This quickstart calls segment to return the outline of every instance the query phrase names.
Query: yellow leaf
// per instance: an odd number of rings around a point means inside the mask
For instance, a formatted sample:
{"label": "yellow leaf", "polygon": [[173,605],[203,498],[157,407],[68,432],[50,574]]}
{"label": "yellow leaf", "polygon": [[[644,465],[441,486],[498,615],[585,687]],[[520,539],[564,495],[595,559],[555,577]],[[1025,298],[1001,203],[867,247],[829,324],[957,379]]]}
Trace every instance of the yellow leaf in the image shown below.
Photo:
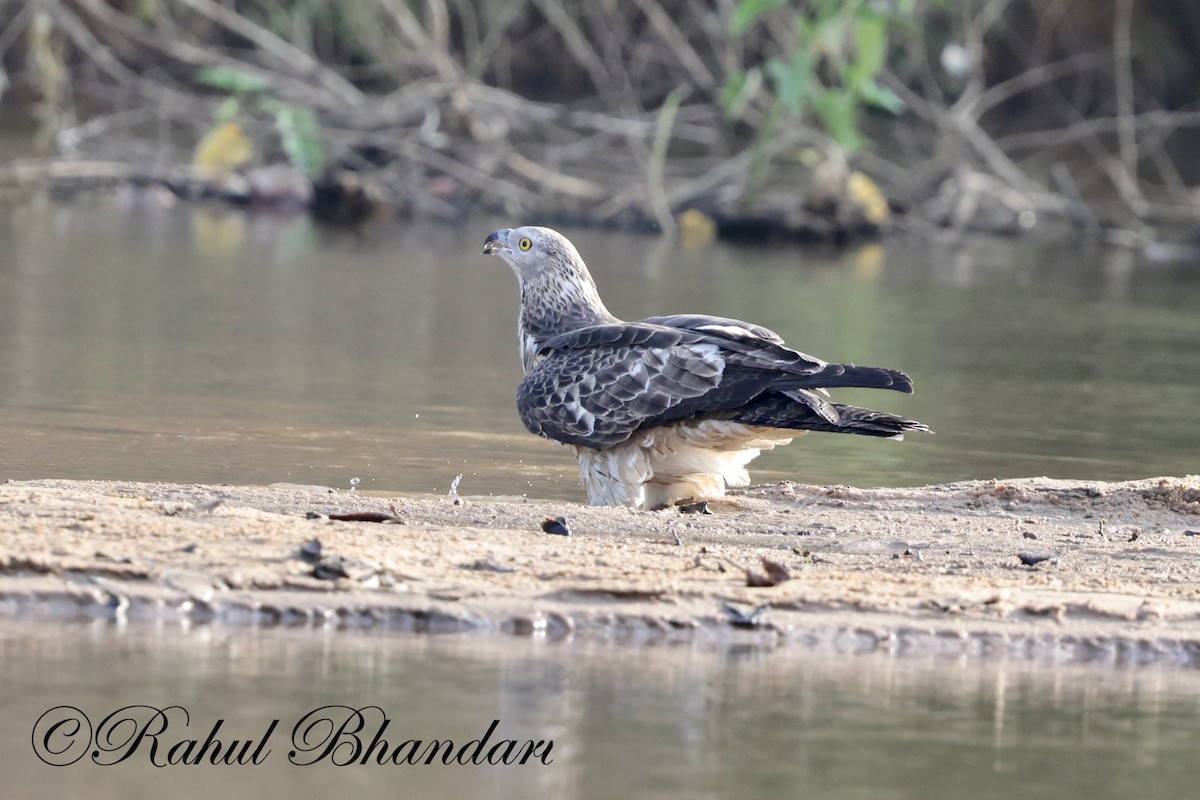
{"label": "yellow leaf", "polygon": [[217,172],[227,172],[249,163],[254,155],[253,143],[236,122],[225,122],[216,126],[201,139],[196,148],[193,163],[197,168],[211,170]]}
{"label": "yellow leaf", "polygon": [[878,226],[887,222],[890,216],[888,201],[878,186],[868,177],[860,172],[854,171],[847,178],[847,193],[850,199],[862,209],[864,218],[871,223]]}

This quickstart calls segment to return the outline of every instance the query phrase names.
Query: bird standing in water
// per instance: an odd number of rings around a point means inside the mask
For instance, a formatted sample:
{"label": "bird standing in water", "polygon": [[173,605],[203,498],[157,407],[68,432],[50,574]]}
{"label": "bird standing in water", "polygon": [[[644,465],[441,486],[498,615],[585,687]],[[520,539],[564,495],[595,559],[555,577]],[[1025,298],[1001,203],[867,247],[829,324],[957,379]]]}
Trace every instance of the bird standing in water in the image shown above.
{"label": "bird standing in water", "polygon": [[929,432],[926,425],[888,413],[831,402],[826,389],[849,387],[889,389],[911,394],[912,382],[904,373],[888,369],[829,363],[786,347],[781,337],[766,328],[733,319],[695,314],[660,316],[627,323],[609,313],[582,258],[567,238],[549,228],[531,227],[498,230],[487,237],[482,252],[501,256],[516,273],[520,285],[519,342],[525,376],[517,392],[519,418],[531,432],[570,446],[577,459],[590,504],[651,509],[721,497],[727,488],[749,485],[748,463],[760,454],[811,430],[901,439],[906,431]]}

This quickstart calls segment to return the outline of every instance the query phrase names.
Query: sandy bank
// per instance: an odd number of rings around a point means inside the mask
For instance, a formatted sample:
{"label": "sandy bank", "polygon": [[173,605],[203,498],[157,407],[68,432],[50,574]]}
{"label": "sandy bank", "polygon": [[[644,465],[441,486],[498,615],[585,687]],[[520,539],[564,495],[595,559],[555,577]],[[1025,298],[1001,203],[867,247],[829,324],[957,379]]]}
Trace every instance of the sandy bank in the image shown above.
{"label": "sandy bank", "polygon": [[[739,492],[703,515],[604,509],[515,498],[377,497],[298,486],[243,487],[45,480],[0,484],[0,613],[306,625],[385,626],[436,631],[495,630],[524,635],[633,637],[651,641],[704,638],[843,648],[1023,654],[1066,659],[1200,661],[1200,476],[1111,483],[1026,479],[873,490],[784,484]],[[791,576],[773,586],[748,586],[747,569],[766,577],[765,557]],[[387,523],[330,520],[327,515],[359,512],[395,516]],[[547,535],[540,523],[564,515],[572,536]],[[738,621],[726,606],[761,614]],[[1030,567],[1020,554],[1043,559]]]}

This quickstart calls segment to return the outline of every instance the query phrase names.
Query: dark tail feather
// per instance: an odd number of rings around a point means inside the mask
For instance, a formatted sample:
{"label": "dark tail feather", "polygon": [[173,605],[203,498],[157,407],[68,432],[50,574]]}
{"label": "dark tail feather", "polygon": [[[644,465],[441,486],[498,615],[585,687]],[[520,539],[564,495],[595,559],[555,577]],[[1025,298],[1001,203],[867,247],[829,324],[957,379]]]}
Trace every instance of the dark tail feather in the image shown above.
{"label": "dark tail feather", "polygon": [[858,388],[889,389],[906,393],[912,393],[913,385],[909,376],[900,371],[874,367],[863,367],[850,364],[831,364],[816,374],[802,378],[790,375],[773,384],[773,388],[785,389],[790,388]]}
{"label": "dark tail feather", "polygon": [[905,419],[889,413],[835,403],[829,404],[839,417],[839,423],[831,422],[815,412],[812,408],[782,395],[772,394],[757,399],[749,405],[735,411],[732,420],[742,423],[784,429],[821,431],[856,434],[889,438],[900,437],[907,432],[932,433],[927,426],[917,421]]}

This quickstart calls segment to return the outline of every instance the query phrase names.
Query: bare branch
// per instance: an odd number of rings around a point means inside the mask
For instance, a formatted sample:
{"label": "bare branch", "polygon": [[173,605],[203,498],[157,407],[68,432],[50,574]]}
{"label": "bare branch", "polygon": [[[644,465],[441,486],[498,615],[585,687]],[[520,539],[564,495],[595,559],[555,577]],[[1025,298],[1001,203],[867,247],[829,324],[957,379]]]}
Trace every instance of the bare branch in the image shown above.
{"label": "bare branch", "polygon": [[[1065,127],[1011,134],[997,139],[996,144],[1007,151],[1031,148],[1062,147],[1103,134],[1113,134],[1123,122],[1115,117],[1101,117],[1090,119],[1082,119]],[[1155,110],[1134,115],[1123,124],[1129,124],[1137,131],[1152,129],[1172,129],[1200,127],[1200,111],[1177,111]]]}
{"label": "bare branch", "polygon": [[558,193],[587,200],[597,200],[607,196],[608,192],[596,183],[557,172],[527,158],[519,153],[515,152],[506,157],[505,164],[516,173],[530,181]]}
{"label": "bare branch", "polygon": [[336,73],[299,48],[279,38],[274,34],[248,20],[232,9],[210,0],[175,0],[203,16],[219,24],[252,43],[282,66],[288,68],[296,77],[317,80],[324,88],[341,95],[348,101],[356,103],[364,102],[365,98],[358,89]]}
{"label": "bare branch", "polygon": [[1104,58],[1098,53],[1082,53],[1057,62],[1031,68],[1007,80],[992,86],[979,94],[964,110],[978,118],[983,116],[995,107],[1022,93],[1079,73],[1093,69],[1103,62]]}
{"label": "bare branch", "polygon": [[26,3],[12,18],[0,34],[0,58],[4,57],[8,50],[20,37],[24,33],[32,18],[33,14],[37,7],[37,3]]}
{"label": "bare branch", "polygon": [[717,87],[716,79],[671,17],[667,14],[656,0],[634,0],[638,6],[647,17],[651,24],[671,49],[680,63],[686,68],[693,80],[699,87],[710,91]]}
{"label": "bare branch", "polygon": [[[347,105],[340,95],[291,77],[227,56],[221,55],[178,39],[154,36],[130,17],[117,11],[100,0],[64,0],[87,15],[95,30],[126,47],[145,50],[161,59],[172,61],[186,68],[193,74],[203,67],[226,67],[252,75],[270,85],[281,98],[298,100],[318,108],[340,108]],[[118,61],[111,53],[109,48],[101,48],[106,54],[104,68],[111,70]],[[73,22],[79,27],[78,19],[65,20],[73,15],[63,14],[55,21],[69,25]],[[90,31],[85,30],[87,38],[93,38]],[[120,71],[129,72],[122,64]],[[91,49],[84,49],[85,53],[91,54]]]}
{"label": "bare branch", "polygon": [[441,79],[451,81],[459,79],[459,69],[446,50],[439,49],[428,33],[403,0],[377,0],[391,16],[402,34],[417,51],[427,58]]}
{"label": "bare branch", "polygon": [[1131,41],[1132,9],[1133,0],[1116,0],[1113,28],[1114,69],[1117,110],[1117,131],[1122,170],[1116,182],[1122,196],[1136,212],[1144,212],[1145,199],[1137,187],[1138,155],[1134,109]]}
{"label": "bare branch", "polygon": [[609,73],[602,60],[576,22],[566,12],[557,0],[533,0],[539,9],[563,39],[568,51],[575,60],[587,73],[597,91],[603,94],[612,82]]}

